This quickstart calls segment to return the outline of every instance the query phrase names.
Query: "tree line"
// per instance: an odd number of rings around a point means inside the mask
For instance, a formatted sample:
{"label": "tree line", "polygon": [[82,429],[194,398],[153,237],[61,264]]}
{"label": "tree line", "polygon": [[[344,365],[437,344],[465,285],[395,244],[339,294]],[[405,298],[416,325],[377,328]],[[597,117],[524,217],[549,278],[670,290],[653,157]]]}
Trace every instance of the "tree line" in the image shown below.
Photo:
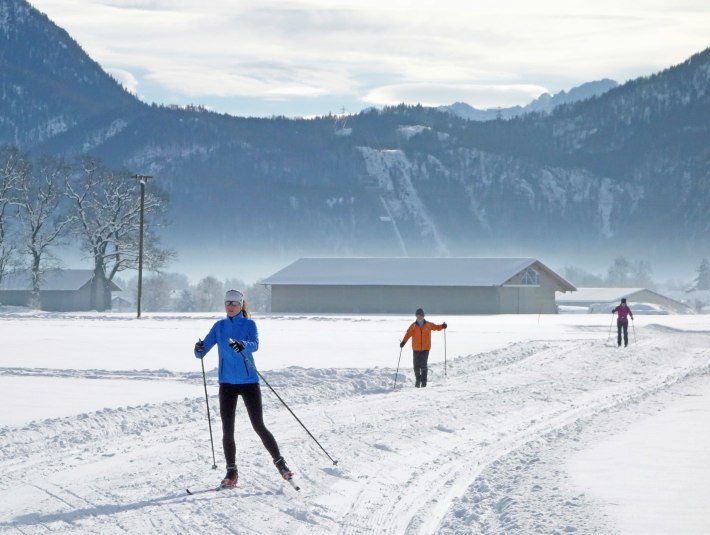
{"label": "tree line", "polygon": [[[31,307],[38,308],[40,289],[45,272],[58,267],[59,262],[55,254],[57,248],[75,246],[92,261],[94,273],[91,290],[92,308],[101,311],[110,308],[110,283],[121,271],[137,268],[139,253],[140,209],[140,185],[126,169],[110,169],[91,156],[81,156],[72,161],[48,156],[35,157],[12,146],[0,147],[0,283],[8,274],[18,271],[29,271],[31,282]],[[144,224],[143,264],[147,270],[157,271],[164,267],[176,254],[171,250],[161,247],[155,229],[164,222],[164,210],[167,198],[156,186],[145,192],[144,217],[151,224]]]}
{"label": "tree line", "polygon": [[[638,287],[653,289],[657,286],[653,279],[653,270],[649,261],[632,261],[623,256],[617,256],[608,269],[606,275],[594,274],[578,267],[568,266],[562,269],[562,273],[565,278],[576,286],[581,287]],[[692,283],[688,283],[684,289],[689,292],[694,291],[710,290],[710,263],[707,258],[703,258],[695,270],[697,274]]]}
{"label": "tree line", "polygon": [[[231,278],[221,281],[213,276],[205,276],[194,284],[190,283],[187,276],[181,273],[167,272],[151,274],[143,278],[141,307],[145,312],[224,312],[224,295],[227,290],[235,289],[243,292],[250,312],[270,312],[271,301],[269,288],[263,285],[260,280],[250,285],[239,279]],[[115,281],[123,292],[130,304],[126,304],[126,310],[135,310],[133,303],[137,297],[137,275],[129,279],[119,278]]]}

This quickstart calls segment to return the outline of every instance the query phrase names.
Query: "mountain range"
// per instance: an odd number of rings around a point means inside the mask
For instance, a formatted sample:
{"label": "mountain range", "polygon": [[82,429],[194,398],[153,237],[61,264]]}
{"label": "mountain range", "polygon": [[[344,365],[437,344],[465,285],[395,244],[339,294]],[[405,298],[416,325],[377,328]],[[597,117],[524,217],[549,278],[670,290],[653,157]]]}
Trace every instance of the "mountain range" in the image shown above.
{"label": "mountain range", "polygon": [[598,81],[588,82],[567,91],[561,91],[555,94],[545,93],[540,96],[525,106],[517,106],[502,108],[496,108],[478,109],[464,102],[457,102],[450,105],[437,107],[440,111],[445,111],[469,120],[486,121],[498,119],[509,119],[533,112],[550,113],[558,106],[577,102],[601,95],[611,89],[619,85],[615,80],[603,79]]}
{"label": "mountain range", "polygon": [[199,107],[182,108],[145,104],[121,87],[64,31],[23,0],[0,0],[0,144],[12,144],[36,154],[95,154],[108,164],[151,176],[170,194],[168,213],[171,224],[162,230],[163,241],[177,249],[184,271],[240,276],[267,275],[300,256],[536,256],[553,265],[608,263],[618,254],[663,263],[693,262],[709,254],[710,212],[710,48],[664,71],[597,92],[594,96],[506,118],[472,122],[446,110],[404,105],[366,111],[347,117],[325,116],[313,119],[245,118],[211,112]]}

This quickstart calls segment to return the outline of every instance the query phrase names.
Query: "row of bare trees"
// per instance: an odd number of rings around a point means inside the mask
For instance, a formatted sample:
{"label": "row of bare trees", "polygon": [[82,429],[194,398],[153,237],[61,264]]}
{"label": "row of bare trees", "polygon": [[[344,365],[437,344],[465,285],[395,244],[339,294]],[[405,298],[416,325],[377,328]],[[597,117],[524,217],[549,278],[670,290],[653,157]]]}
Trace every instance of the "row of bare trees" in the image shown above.
{"label": "row of bare trees", "polygon": [[[139,251],[140,198],[138,182],[125,170],[109,169],[93,158],[81,157],[70,163],[55,157],[35,158],[12,147],[5,147],[0,150],[0,280],[14,270],[28,270],[31,278],[32,304],[37,307],[43,276],[48,270],[58,267],[56,250],[76,245],[93,264],[92,307],[99,311],[110,307],[110,283],[119,272],[137,267]],[[174,256],[173,252],[160,246],[155,230],[162,223],[166,198],[157,188],[153,187],[146,194],[144,208],[145,216],[143,262],[146,269],[158,271]]]}
{"label": "row of bare trees", "polygon": [[[151,274],[144,278],[142,284],[142,309],[147,312],[224,312],[224,295],[227,290],[236,289],[243,292],[250,312],[270,312],[271,302],[270,288],[262,284],[261,279],[249,285],[241,280],[233,278],[220,280],[213,276],[207,276],[192,284],[185,274],[173,272],[162,272],[158,274]],[[118,285],[124,290],[123,295],[136,296],[137,292],[137,275],[127,279],[122,275],[117,280]],[[133,304],[124,310],[134,310]]]}

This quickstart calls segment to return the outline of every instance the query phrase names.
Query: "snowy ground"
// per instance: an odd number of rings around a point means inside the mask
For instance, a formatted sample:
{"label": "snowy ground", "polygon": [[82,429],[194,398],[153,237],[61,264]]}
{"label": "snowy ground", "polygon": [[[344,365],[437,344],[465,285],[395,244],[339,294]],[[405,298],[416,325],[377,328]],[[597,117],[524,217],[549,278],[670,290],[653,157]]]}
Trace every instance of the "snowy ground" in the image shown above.
{"label": "snowy ground", "polygon": [[[444,334],[434,333],[430,388],[413,389],[410,347],[403,351],[397,390],[392,390],[399,351],[398,343],[411,317],[283,316],[257,317],[262,343],[256,362],[274,387],[339,465],[335,466],[264,386],[265,418],[303,488],[299,494],[281,481],[241,409],[237,419],[240,485],[236,491],[186,496],[184,488],[208,488],[223,476],[213,354],[206,357],[218,469],[213,470],[199,362],[190,353],[195,340],[209,330],[215,315],[154,315],[138,321],[127,315],[0,313],[3,347],[0,362],[0,533],[377,533],[388,534],[669,533],[707,533],[710,517],[706,507],[693,507],[691,496],[706,504],[710,491],[700,476],[707,473],[710,432],[689,434],[708,421],[710,390],[710,335],[707,316],[637,316],[628,349],[618,349],[608,339],[610,324],[607,315],[431,317],[431,321],[448,321],[444,375]],[[690,494],[672,492],[676,488],[690,489]]]}
{"label": "snowy ground", "polygon": [[[707,503],[710,496],[710,426],[710,396],[707,387],[707,379],[682,384],[682,396],[651,416],[631,424],[628,430],[610,437],[572,457],[569,467],[572,477],[594,497],[600,500],[623,533],[659,533],[706,534],[710,532],[707,510]],[[643,500],[628,500],[627,496],[643,496]]]}

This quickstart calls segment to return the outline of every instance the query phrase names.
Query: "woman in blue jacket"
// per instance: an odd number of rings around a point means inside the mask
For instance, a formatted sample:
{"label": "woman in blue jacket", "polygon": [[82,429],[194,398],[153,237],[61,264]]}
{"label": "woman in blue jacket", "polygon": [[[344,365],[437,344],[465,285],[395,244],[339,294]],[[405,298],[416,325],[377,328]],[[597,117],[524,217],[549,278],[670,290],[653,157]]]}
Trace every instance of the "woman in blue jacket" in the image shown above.
{"label": "woman in blue jacket", "polygon": [[247,411],[252,427],[261,439],[282,477],[288,480],[293,476],[280,453],[278,445],[273,436],[264,424],[261,392],[253,356],[259,345],[256,323],[249,316],[243,294],[235,290],[228,290],[225,295],[225,308],[227,317],[216,322],[203,340],[198,340],[194,348],[196,358],[203,358],[214,345],[218,345],[219,361],[219,398],[223,435],[222,439],[227,471],[220,485],[225,488],[230,488],[236,485],[238,478],[236,459],[236,447],[234,435],[237,400],[241,396]]}

